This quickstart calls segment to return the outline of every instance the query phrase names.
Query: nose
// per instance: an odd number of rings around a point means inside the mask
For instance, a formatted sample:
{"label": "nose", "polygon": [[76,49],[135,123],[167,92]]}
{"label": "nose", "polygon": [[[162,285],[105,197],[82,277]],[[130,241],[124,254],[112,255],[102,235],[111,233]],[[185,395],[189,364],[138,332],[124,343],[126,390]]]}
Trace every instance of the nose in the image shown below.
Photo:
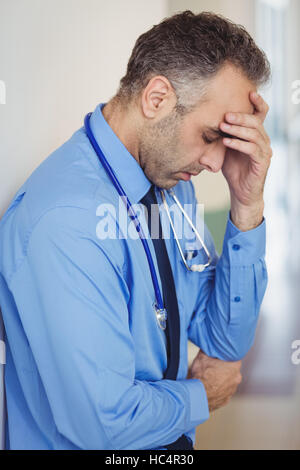
{"label": "nose", "polygon": [[226,148],[222,142],[220,142],[216,145],[212,145],[207,148],[202,156],[201,155],[200,161],[201,165],[208,171],[216,173],[222,168],[224,161],[226,150]]}

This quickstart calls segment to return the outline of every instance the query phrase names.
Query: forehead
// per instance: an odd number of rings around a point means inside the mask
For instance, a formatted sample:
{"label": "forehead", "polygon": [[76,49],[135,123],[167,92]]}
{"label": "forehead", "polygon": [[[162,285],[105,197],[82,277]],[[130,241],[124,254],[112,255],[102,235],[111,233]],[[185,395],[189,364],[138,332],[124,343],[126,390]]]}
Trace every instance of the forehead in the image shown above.
{"label": "forehead", "polygon": [[235,68],[231,66],[226,66],[209,82],[205,98],[195,110],[194,118],[200,123],[211,126],[218,126],[224,119],[225,113],[234,112],[253,114],[254,112],[254,105],[250,102],[249,93],[257,90],[256,86],[251,82],[240,72]]}

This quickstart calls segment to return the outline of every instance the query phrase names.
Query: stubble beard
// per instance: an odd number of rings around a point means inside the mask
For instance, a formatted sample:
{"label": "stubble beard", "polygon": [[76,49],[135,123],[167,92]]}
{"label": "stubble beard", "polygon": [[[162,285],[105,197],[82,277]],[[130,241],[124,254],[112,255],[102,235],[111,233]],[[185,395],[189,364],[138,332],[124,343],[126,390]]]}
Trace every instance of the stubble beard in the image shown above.
{"label": "stubble beard", "polygon": [[148,179],[157,186],[165,189],[169,189],[177,184],[179,180],[176,176],[176,172],[179,172],[178,163],[182,154],[179,150],[179,129],[181,121],[175,111],[160,121],[152,125],[145,128],[140,138],[140,153],[139,151],[140,164]]}

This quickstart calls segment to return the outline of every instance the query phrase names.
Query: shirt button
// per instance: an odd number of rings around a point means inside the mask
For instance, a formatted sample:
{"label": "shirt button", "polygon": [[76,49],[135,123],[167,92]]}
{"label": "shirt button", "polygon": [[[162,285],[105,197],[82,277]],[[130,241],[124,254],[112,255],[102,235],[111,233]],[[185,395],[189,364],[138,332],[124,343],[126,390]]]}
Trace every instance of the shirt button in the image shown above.
{"label": "shirt button", "polygon": [[234,248],[232,249],[236,251],[240,250],[240,245],[236,244],[234,244],[232,248]]}
{"label": "shirt button", "polygon": [[237,295],[234,299],[235,302],[240,302],[241,300],[242,299],[238,296]]}

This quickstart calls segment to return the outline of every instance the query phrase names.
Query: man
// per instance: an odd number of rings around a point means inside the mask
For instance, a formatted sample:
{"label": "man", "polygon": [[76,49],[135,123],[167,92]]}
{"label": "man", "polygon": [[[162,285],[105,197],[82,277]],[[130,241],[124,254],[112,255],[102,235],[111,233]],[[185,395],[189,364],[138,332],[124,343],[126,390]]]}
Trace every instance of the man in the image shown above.
{"label": "man", "polygon": [[[264,259],[265,231],[263,188],[271,157],[270,141],[263,127],[268,108],[256,89],[269,79],[269,66],[266,58],[244,29],[214,14],[206,13],[195,15],[187,11],[162,21],[138,39],[116,97],[97,107],[90,119],[91,131],[132,204],[162,202],[158,188],[173,189],[181,204],[191,204],[195,212],[196,201],[190,177],[204,170],[223,173],[229,185],[231,202],[222,254],[218,257],[206,226],[204,240],[210,255],[210,263],[203,272],[188,272],[181,258],[173,236],[148,241],[160,281],[167,313],[167,330],[160,328],[153,307],[155,296],[147,259],[139,237],[100,237],[98,225],[104,203],[119,207],[118,193],[96,154],[83,128],[41,164],[17,193],[1,222],[1,262],[0,297],[7,337],[7,359],[6,380],[9,446],[14,449],[188,449],[193,447],[195,427],[209,418],[209,412],[226,404],[235,392],[241,379],[240,362],[252,345],[260,306],[268,283]],[[201,349],[188,374],[187,348],[188,338]],[[195,258],[202,261],[204,251],[200,250]]]}

